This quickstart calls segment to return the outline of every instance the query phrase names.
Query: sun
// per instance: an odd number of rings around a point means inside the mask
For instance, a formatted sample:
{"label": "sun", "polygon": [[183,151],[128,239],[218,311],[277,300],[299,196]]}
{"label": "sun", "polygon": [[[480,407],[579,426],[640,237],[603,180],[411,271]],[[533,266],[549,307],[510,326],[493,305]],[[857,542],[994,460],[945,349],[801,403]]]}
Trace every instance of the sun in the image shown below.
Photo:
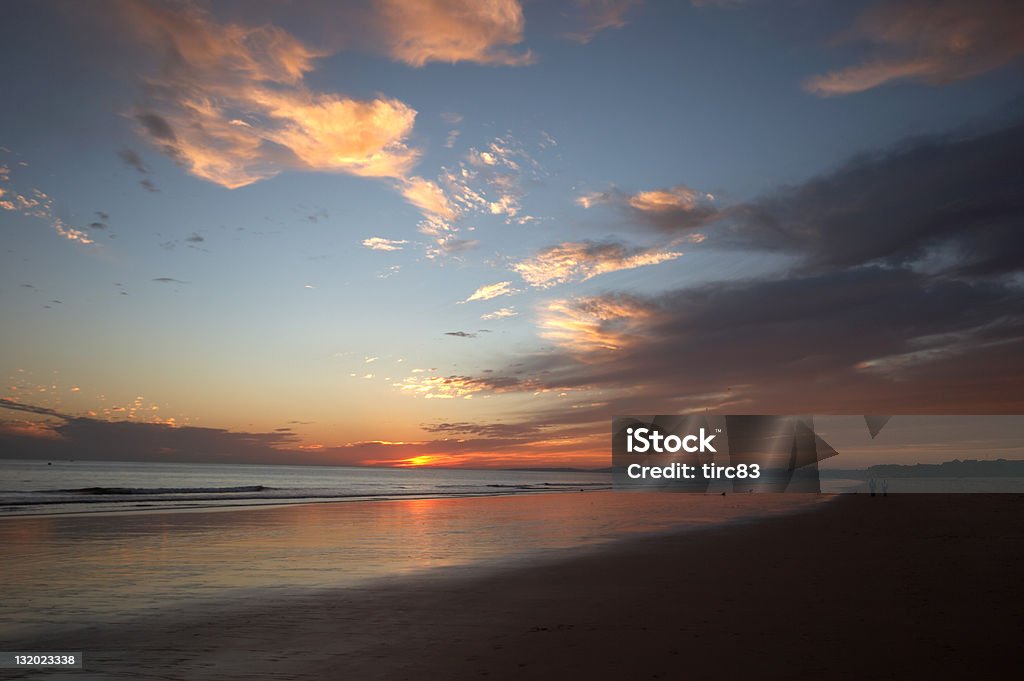
{"label": "sun", "polygon": [[431,463],[435,463],[441,459],[441,457],[428,455],[421,455],[398,461],[395,465],[399,467],[417,467],[430,465]]}

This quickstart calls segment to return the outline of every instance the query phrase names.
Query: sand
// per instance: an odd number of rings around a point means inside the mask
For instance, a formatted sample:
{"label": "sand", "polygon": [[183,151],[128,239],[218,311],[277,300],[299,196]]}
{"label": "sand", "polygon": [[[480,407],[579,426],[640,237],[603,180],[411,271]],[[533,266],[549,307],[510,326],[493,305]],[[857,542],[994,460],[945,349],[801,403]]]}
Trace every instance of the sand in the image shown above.
{"label": "sand", "polygon": [[914,495],[871,498],[859,495],[839,498],[811,513],[664,536],[626,541],[536,564],[484,569],[446,569],[415,577],[381,580],[368,587],[255,598],[227,607],[53,635],[43,640],[5,642],[4,649],[85,650],[86,671],[2,673],[6,678],[63,679],[621,679],[987,678],[1019,665],[1023,625],[1024,495]]}

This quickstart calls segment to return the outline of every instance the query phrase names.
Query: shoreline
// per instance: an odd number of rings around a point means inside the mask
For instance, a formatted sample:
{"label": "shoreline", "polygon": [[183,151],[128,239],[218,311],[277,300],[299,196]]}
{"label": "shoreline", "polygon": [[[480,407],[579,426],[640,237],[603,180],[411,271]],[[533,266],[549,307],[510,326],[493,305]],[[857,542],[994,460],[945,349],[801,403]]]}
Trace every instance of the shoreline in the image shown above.
{"label": "shoreline", "polygon": [[[8,514],[0,512],[0,520],[23,518],[58,518],[105,515],[123,516],[128,515],[197,512],[246,511],[306,505],[376,502],[393,502],[446,499],[467,499],[520,497],[540,495],[574,494],[604,492],[613,491],[610,484],[607,488],[596,489],[550,490],[538,490],[514,492],[470,493],[455,495],[448,494],[428,495],[411,494],[407,496],[357,496],[332,498],[328,497],[294,498],[296,501],[283,500],[269,500],[265,503],[217,504],[202,506],[171,506],[150,508],[85,510],[47,513],[30,513]],[[45,502],[45,504],[57,504],[65,502]]]}
{"label": "shoreline", "polygon": [[[1024,495],[893,495],[883,499],[849,494],[804,513],[625,540],[554,559],[482,570],[444,568],[425,575],[388,577],[364,586],[271,597],[215,612],[192,611],[155,622],[67,631],[32,643],[31,650],[83,649],[87,669],[65,673],[67,678],[294,679],[349,678],[562,678],[583,673],[596,678],[714,678],[758,673],[791,678],[861,678],[960,673],[970,678],[1016,659],[1017,635],[1024,623],[1018,574],[1024,562],[1024,531],[1019,527]],[[39,672],[25,672],[23,678],[66,678]]]}

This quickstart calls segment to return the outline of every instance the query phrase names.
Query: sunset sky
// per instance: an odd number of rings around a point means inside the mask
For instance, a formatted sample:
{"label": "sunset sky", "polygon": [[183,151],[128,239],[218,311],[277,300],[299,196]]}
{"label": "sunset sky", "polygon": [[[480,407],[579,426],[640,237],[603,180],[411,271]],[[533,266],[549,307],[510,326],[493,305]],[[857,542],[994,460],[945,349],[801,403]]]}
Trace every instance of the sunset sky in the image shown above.
{"label": "sunset sky", "polygon": [[0,27],[3,105],[0,109],[0,444],[5,456],[457,466],[608,466],[611,416],[656,413],[1022,413],[1024,388],[1024,7],[1018,2],[599,1],[433,0],[178,3],[125,0],[120,2],[7,2]]}

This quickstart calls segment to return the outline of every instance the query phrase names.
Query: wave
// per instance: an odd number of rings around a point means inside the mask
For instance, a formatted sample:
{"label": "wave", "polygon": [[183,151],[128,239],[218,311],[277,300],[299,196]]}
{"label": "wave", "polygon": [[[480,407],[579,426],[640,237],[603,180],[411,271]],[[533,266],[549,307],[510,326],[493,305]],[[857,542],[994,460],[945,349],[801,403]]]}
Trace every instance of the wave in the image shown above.
{"label": "wave", "polygon": [[93,495],[149,495],[172,494],[209,494],[232,493],[245,493],[271,491],[279,489],[262,485],[253,485],[251,486],[223,487],[154,488],[99,487],[91,487],[67,489],[45,490],[39,490],[31,493],[40,494],[70,494]]}

